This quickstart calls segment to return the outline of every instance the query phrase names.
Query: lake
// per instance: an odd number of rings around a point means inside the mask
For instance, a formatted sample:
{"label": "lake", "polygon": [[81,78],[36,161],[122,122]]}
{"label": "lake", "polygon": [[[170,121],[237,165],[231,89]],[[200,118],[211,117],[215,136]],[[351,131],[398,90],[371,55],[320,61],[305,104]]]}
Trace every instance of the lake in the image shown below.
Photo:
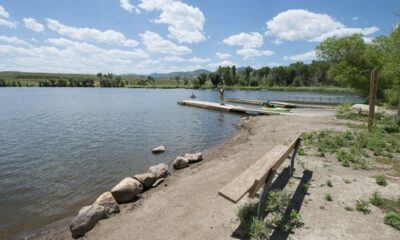
{"label": "lake", "polygon": [[[240,119],[239,115],[177,105],[178,100],[187,98],[193,93],[201,100],[218,101],[219,97],[217,90],[153,89],[132,89],[122,88],[116,89],[94,88],[0,88],[0,239],[14,238],[19,235],[28,233],[56,221],[76,214],[80,207],[93,202],[98,195],[110,189],[125,177],[147,171],[149,166],[162,162],[168,162],[176,156],[187,152],[204,151],[220,144],[235,132],[234,124]],[[357,96],[349,94],[331,94],[273,91],[226,91],[225,97],[283,100],[287,99],[287,95],[342,96],[352,101],[361,101]],[[150,150],[161,144],[166,145],[167,151],[159,155],[153,155]]]}

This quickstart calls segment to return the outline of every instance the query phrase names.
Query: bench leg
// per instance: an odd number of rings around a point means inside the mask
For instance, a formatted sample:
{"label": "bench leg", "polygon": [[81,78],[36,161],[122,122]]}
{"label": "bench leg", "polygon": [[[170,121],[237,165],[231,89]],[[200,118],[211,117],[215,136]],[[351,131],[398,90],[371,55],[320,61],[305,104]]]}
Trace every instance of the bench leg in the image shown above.
{"label": "bench leg", "polygon": [[294,170],[294,161],[299,147],[301,142],[301,139],[299,138],[296,143],[293,153],[291,157],[290,172],[290,176],[293,176]]}
{"label": "bench leg", "polygon": [[269,190],[271,184],[274,176],[275,175],[275,171],[273,170],[271,170],[270,174],[269,174],[265,183],[263,187],[263,189],[260,196],[259,195],[259,200],[257,212],[257,215],[259,219],[264,219],[265,208],[266,200],[267,202],[267,197]]}

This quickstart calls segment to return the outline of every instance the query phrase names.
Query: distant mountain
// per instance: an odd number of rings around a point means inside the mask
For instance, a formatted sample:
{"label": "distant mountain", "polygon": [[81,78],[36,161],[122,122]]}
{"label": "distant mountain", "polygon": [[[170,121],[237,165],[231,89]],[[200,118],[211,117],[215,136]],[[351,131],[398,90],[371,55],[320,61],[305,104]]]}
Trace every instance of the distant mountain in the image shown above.
{"label": "distant mountain", "polygon": [[195,77],[203,73],[207,73],[205,74],[211,73],[211,72],[205,69],[198,69],[198,70],[182,72],[161,73],[154,73],[150,75],[151,77],[156,78],[169,78],[178,76],[182,78],[183,77]]}

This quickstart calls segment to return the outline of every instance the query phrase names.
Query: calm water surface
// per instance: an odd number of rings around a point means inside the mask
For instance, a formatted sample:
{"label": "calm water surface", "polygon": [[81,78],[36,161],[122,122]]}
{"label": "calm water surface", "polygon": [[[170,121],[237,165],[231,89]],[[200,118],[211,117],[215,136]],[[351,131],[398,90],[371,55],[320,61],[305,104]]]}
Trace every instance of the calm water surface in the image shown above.
{"label": "calm water surface", "polygon": [[[186,152],[203,151],[221,143],[235,131],[234,124],[241,116],[177,105],[178,99],[187,99],[193,91],[201,100],[218,101],[218,94],[216,90],[161,90],[142,89],[26,88],[0,88],[0,239],[8,239],[28,233],[49,223],[76,214],[77,210],[85,204],[89,204],[101,193],[110,189],[123,178],[147,170],[150,165],[170,161],[175,156]],[[288,95],[322,95],[317,93],[254,91],[226,91],[226,97],[284,100]],[[167,151],[160,155],[152,155],[150,149],[161,144],[166,145]],[[329,94],[336,96],[344,96],[349,99],[358,101],[357,96],[342,94]]]}

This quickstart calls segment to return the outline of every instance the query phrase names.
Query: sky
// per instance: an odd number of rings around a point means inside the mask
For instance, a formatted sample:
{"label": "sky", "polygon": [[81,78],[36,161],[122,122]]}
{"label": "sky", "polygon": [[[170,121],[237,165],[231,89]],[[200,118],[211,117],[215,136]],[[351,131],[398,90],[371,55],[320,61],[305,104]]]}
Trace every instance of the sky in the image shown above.
{"label": "sky", "polygon": [[400,20],[393,12],[400,11],[400,0],[223,0],[41,0],[0,0],[0,71],[56,72],[61,73],[86,73],[109,72],[117,74],[125,74],[129,73],[146,74],[157,72],[190,71],[202,68],[213,71],[219,66],[250,66],[254,67],[286,65],[299,61],[308,63],[316,58],[314,49],[323,40],[332,36],[346,36],[356,33],[362,34],[366,42],[371,42],[376,36],[389,34]]}

